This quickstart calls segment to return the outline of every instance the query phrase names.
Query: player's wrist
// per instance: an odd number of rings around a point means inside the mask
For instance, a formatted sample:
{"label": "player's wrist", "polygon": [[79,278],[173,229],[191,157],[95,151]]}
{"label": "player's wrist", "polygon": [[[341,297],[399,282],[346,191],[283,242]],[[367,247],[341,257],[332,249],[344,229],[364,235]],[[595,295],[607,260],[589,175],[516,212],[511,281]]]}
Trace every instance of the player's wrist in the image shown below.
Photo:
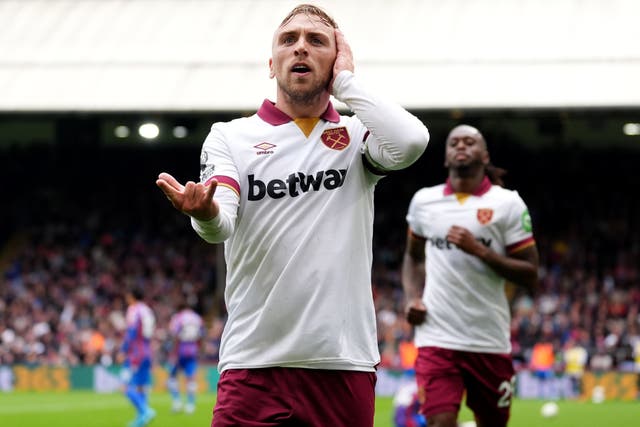
{"label": "player's wrist", "polygon": [[332,85],[331,91],[333,96],[337,98],[338,100],[342,100],[342,93],[347,83],[353,76],[353,72],[347,69],[343,69],[338,71],[338,70],[334,71],[335,76]]}
{"label": "player's wrist", "polygon": [[213,213],[203,214],[197,216],[191,215],[194,220],[200,225],[204,228],[213,227],[218,227],[220,224],[220,216],[218,211],[217,213]]}
{"label": "player's wrist", "polygon": [[486,247],[483,245],[479,245],[479,248],[477,252],[477,256],[483,261],[486,263],[491,264],[494,258],[495,252],[493,252],[490,248]]}

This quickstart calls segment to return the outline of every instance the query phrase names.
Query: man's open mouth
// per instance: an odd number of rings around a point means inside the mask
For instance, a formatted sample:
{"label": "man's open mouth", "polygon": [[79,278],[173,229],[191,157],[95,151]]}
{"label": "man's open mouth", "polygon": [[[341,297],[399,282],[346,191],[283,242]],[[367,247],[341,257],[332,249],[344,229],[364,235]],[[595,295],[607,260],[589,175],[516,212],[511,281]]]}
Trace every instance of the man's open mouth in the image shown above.
{"label": "man's open mouth", "polygon": [[297,73],[304,74],[302,73],[307,73],[311,71],[310,67],[304,64],[295,64],[291,69],[292,72]]}

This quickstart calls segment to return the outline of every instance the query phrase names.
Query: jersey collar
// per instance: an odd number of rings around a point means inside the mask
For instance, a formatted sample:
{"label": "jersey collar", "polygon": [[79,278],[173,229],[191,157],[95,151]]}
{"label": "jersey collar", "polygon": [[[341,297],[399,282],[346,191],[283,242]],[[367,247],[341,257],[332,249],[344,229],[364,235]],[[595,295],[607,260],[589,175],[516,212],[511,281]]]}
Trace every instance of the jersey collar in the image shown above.
{"label": "jersey collar", "polygon": [[[264,121],[275,126],[285,124],[293,120],[286,114],[274,106],[276,105],[267,99],[266,98],[257,113],[257,115]],[[339,113],[334,108],[330,101],[329,105],[321,117],[323,120],[335,123],[338,123],[340,119]]]}
{"label": "jersey collar", "polygon": [[[477,196],[481,196],[488,192],[492,185],[492,184],[488,177],[485,175],[482,181],[478,187],[474,191],[471,195]],[[455,193],[451,185],[449,178],[447,178],[444,189],[444,195],[450,195]]]}

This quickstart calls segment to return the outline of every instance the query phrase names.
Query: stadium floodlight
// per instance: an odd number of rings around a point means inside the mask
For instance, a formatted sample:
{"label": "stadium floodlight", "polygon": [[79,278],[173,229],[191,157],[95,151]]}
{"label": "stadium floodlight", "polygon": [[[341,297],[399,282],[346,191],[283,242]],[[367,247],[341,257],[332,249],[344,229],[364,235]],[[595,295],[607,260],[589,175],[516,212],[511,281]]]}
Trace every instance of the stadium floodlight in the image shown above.
{"label": "stadium floodlight", "polygon": [[138,132],[140,136],[146,139],[154,139],[158,137],[160,132],[159,128],[157,124],[150,122],[148,122],[143,124],[138,128]]}
{"label": "stadium floodlight", "polygon": [[124,125],[120,125],[115,127],[114,131],[114,135],[118,138],[126,138],[130,135],[130,131],[128,127]]}
{"label": "stadium floodlight", "polygon": [[181,139],[187,137],[188,133],[188,129],[184,126],[178,125],[173,128],[173,136],[176,138]]}
{"label": "stadium floodlight", "polygon": [[627,123],[623,125],[623,131],[625,135],[630,136],[636,136],[640,135],[640,123]]}

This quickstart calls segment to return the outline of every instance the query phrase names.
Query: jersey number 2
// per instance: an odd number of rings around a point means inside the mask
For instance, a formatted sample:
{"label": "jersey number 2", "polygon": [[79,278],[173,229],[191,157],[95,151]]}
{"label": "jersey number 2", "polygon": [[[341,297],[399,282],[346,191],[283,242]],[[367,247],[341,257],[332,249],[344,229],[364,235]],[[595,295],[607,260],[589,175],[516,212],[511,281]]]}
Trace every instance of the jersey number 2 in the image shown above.
{"label": "jersey number 2", "polygon": [[511,403],[511,398],[515,389],[516,376],[514,375],[510,381],[504,381],[499,385],[498,391],[502,394],[498,401],[497,406],[500,408],[510,407]]}

